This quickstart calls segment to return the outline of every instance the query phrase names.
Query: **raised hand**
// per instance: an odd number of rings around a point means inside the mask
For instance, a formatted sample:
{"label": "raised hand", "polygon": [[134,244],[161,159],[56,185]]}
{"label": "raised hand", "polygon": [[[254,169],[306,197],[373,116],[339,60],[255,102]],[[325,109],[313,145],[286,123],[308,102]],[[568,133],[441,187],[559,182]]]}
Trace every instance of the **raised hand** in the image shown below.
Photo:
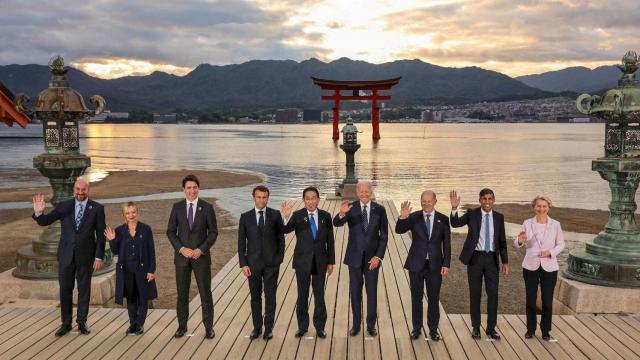
{"label": "raised hand", "polygon": [[527,238],[526,233],[525,231],[521,231],[518,236],[517,238],[518,240],[518,244],[521,245],[525,242],[526,242]]}
{"label": "raised hand", "polygon": [[105,237],[110,241],[114,240],[116,236],[115,232],[112,228],[108,227],[107,226],[104,232]]}
{"label": "raised hand", "polygon": [[450,200],[452,209],[457,209],[458,205],[459,206],[461,198],[454,189],[451,191],[450,192]]}
{"label": "raised hand", "polygon": [[400,218],[403,219],[407,218],[410,214],[412,209],[410,206],[412,204],[408,201],[405,201],[401,203],[401,205]]}
{"label": "raised hand", "polygon": [[351,209],[353,207],[348,200],[343,200],[341,204],[340,213],[341,216],[345,216]]}
{"label": "raised hand", "polygon": [[291,203],[287,201],[283,201],[281,205],[281,214],[284,219],[289,219],[292,213],[292,205]]}
{"label": "raised hand", "polygon": [[46,207],[46,205],[43,194],[36,194],[33,198],[33,209],[35,214],[43,213]]}

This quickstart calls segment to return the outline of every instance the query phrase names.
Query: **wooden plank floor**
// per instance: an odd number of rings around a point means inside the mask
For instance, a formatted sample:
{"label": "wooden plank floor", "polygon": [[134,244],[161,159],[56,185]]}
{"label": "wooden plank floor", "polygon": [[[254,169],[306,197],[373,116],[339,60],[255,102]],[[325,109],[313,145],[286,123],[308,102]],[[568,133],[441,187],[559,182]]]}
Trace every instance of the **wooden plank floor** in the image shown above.
{"label": "wooden plank floor", "polygon": [[[268,342],[261,339],[251,341],[248,336],[252,328],[247,280],[239,272],[237,256],[228,262],[212,281],[214,304],[214,328],[217,336],[211,340],[204,339],[199,296],[190,302],[189,336],[179,339],[172,338],[177,326],[175,310],[150,309],[143,336],[125,336],[128,320],[125,309],[91,308],[88,322],[93,332],[85,337],[74,332],[58,339],[53,334],[59,325],[59,308],[0,306],[0,359],[74,359],[95,358],[118,359],[332,359],[596,359],[640,359],[640,319],[635,316],[554,316],[553,334],[558,342],[545,342],[538,337],[524,340],[525,318],[521,315],[498,315],[498,332],[503,336],[501,341],[473,340],[470,335],[470,317],[465,314],[446,314],[441,306],[440,331],[444,340],[434,343],[424,336],[417,340],[410,340],[411,310],[408,274],[402,267],[411,242],[410,234],[397,235],[393,231],[399,213],[391,201],[382,201],[389,216],[389,238],[388,249],[379,278],[378,296],[379,312],[378,326],[379,336],[371,337],[362,332],[353,338],[347,335],[352,323],[349,300],[348,268],[342,264],[348,233],[348,227],[336,228],[336,267],[326,283],[326,302],[329,317],[325,329],[328,335],[326,339],[318,339],[313,328],[301,340],[294,337],[297,326],[295,311],[297,288],[294,273],[291,267],[295,237],[290,233],[286,238],[286,254],[279,276],[274,338]],[[339,201],[322,201],[320,207],[334,214],[339,210]],[[294,207],[299,208],[303,205],[297,200]],[[312,312],[313,302],[312,295],[309,300]]]}

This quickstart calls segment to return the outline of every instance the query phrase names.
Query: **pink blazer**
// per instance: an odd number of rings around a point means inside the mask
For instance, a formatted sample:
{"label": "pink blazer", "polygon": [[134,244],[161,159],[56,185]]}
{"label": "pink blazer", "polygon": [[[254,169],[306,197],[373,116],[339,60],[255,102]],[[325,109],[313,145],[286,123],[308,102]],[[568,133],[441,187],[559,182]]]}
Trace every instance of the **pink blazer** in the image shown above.
{"label": "pink blazer", "polygon": [[[542,238],[536,238],[534,231],[534,227],[537,222],[535,217],[525,220],[521,227],[521,231],[525,231],[527,239],[522,245],[519,246],[517,236],[514,242],[515,247],[518,248],[526,245],[526,253],[522,265],[522,267],[528,270],[535,271],[541,266],[545,271],[549,272],[558,271],[559,267],[557,260],[557,255],[561,253],[565,246],[563,233],[559,222],[549,217],[548,218],[546,229]],[[551,257],[540,258],[539,255],[542,250],[549,250]]]}

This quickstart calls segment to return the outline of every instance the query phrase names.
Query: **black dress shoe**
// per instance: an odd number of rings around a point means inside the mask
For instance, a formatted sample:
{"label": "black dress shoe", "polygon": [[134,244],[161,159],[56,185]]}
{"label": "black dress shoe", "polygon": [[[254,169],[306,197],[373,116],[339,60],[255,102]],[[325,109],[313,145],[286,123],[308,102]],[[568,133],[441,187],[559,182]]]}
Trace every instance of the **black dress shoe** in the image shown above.
{"label": "black dress shoe", "polygon": [[250,335],[251,340],[252,339],[256,339],[260,336],[261,332],[261,328],[254,328]]}
{"label": "black dress shoe", "polygon": [[87,326],[86,323],[78,323],[78,330],[80,334],[87,335],[91,332]]}
{"label": "black dress shoe", "polygon": [[411,331],[411,339],[419,339],[421,334],[421,330],[419,329],[415,329]]}
{"label": "black dress shoe", "polygon": [[306,334],[307,330],[298,329],[295,334],[295,336],[296,338],[300,338]]}
{"label": "black dress shoe", "polygon": [[360,328],[355,326],[350,329],[349,334],[351,336],[355,336],[360,332]]}
{"label": "black dress shoe", "polygon": [[378,332],[377,334],[377,329],[373,327],[371,328],[367,328],[367,331],[370,336],[377,336]]}
{"label": "black dress shoe", "polygon": [[500,340],[500,336],[494,329],[492,330],[487,330],[486,333],[487,337],[493,340]]}
{"label": "black dress shoe", "polygon": [[550,341],[554,339],[553,338],[549,333],[543,333],[542,335],[542,339],[546,341]]}
{"label": "black dress shoe", "polygon": [[179,327],[175,333],[174,336],[175,338],[179,338],[183,337],[186,333],[187,332],[187,328],[185,327]]}
{"label": "black dress shoe", "polygon": [[64,336],[66,334],[71,331],[72,328],[71,325],[67,324],[62,324],[59,329],[55,332],[55,336],[58,337]]}
{"label": "black dress shoe", "polygon": [[134,334],[136,335],[140,335],[144,333],[144,328],[141,326],[136,326],[136,328]]}
{"label": "black dress shoe", "polygon": [[317,336],[322,339],[325,339],[327,337],[327,333],[323,330],[318,330],[317,332]]}
{"label": "black dress shoe", "polygon": [[534,335],[534,331],[527,331],[524,336],[525,336],[526,339],[531,339]]}
{"label": "black dress shoe", "polygon": [[130,335],[134,334],[136,330],[136,326],[135,324],[131,324],[126,331],[126,335]]}
{"label": "black dress shoe", "polygon": [[436,330],[432,330],[434,331],[430,331],[430,336],[431,340],[435,341],[439,341],[441,338],[439,334]]}
{"label": "black dress shoe", "polygon": [[207,328],[206,331],[205,337],[208,339],[213,339],[215,337],[215,333],[213,329],[214,328]]}
{"label": "black dress shoe", "polygon": [[272,329],[267,329],[269,328],[265,329],[265,332],[263,336],[263,340],[269,340],[273,338],[273,334]]}
{"label": "black dress shoe", "polygon": [[480,331],[478,327],[474,327],[471,334],[473,339],[481,339],[481,336]]}

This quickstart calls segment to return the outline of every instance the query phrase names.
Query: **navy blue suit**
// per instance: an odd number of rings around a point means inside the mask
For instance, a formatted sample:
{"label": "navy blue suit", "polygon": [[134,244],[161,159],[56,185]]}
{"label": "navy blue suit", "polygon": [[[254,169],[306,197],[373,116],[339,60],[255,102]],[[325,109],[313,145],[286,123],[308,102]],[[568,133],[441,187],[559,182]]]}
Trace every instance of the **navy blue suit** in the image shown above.
{"label": "navy blue suit", "polygon": [[437,331],[439,320],[439,297],[442,280],[441,267],[450,267],[451,251],[449,218],[435,210],[432,229],[428,239],[427,234],[427,229],[423,211],[419,210],[410,214],[407,218],[397,220],[395,232],[401,234],[411,231],[412,241],[404,267],[409,271],[412,305],[412,316],[413,330],[418,330],[422,328],[422,303],[425,284],[427,289],[428,307],[428,326],[431,331]]}
{"label": "navy blue suit", "polygon": [[349,223],[349,234],[344,263],[349,266],[351,304],[353,316],[353,326],[359,330],[362,319],[362,286],[366,285],[367,299],[367,311],[366,322],[367,328],[374,328],[377,316],[377,280],[380,267],[369,271],[368,262],[375,256],[382,260],[386,251],[388,236],[388,221],[384,207],[372,201],[370,203],[368,227],[366,232],[364,228],[360,201],[351,202],[352,208],[342,219],[338,213],[333,220],[333,225],[339,227]]}
{"label": "navy blue suit", "polygon": [[[263,322],[266,329],[272,329],[274,324],[276,304],[277,283],[279,276],[279,269],[284,257],[285,247],[283,219],[279,211],[265,206],[263,213],[264,224],[261,228],[258,223],[255,208],[241,214],[238,229],[238,255],[240,268],[246,266],[250,268],[251,274],[248,278],[251,300],[251,307],[254,329],[261,329]],[[263,284],[265,296],[265,311],[263,320],[262,307],[262,298]]]}
{"label": "navy blue suit", "polygon": [[295,270],[298,290],[296,309],[298,324],[298,329],[307,331],[309,325],[308,304],[310,284],[313,289],[314,297],[314,306],[313,323],[317,331],[324,330],[327,318],[326,304],[324,299],[325,289],[325,277],[328,264],[335,264],[335,252],[333,228],[330,214],[318,208],[317,231],[316,239],[312,235],[308,209],[304,208],[294,212],[284,227],[284,233],[296,232],[296,243],[292,263]]}
{"label": "navy blue suit", "polygon": [[493,228],[493,251],[487,253],[475,250],[479,242],[483,217],[481,207],[468,210],[463,216],[458,216],[458,212],[450,217],[451,225],[458,228],[468,224],[468,233],[459,258],[461,262],[467,266],[468,279],[470,295],[470,311],[473,328],[479,328],[481,320],[480,310],[482,287],[482,280],[484,276],[487,298],[487,331],[494,330],[497,322],[498,294],[500,259],[504,265],[508,263],[508,257],[505,232],[504,217],[501,213],[492,210]]}
{"label": "navy blue suit", "polygon": [[124,296],[127,298],[127,304],[131,324],[143,326],[146,317],[148,300],[157,298],[157,289],[155,279],[149,282],[146,278],[148,273],[155,273],[156,269],[155,250],[153,235],[151,228],[145,224],[138,221],[134,237],[130,235],[127,224],[120,225],[115,230],[116,238],[108,242],[113,254],[118,256],[116,267],[116,282],[115,303],[122,305]]}
{"label": "navy blue suit", "polygon": [[61,234],[57,252],[61,311],[61,319],[63,324],[70,325],[72,320],[72,295],[76,278],[78,283],[78,298],[77,323],[86,323],[90,298],[91,278],[93,270],[93,263],[95,259],[103,260],[105,249],[105,221],[104,206],[88,198],[79,227],[76,231],[75,216],[75,198],[59,202],[49,214],[42,214],[37,217],[33,215],[34,220],[41,226],[47,226],[58,220],[61,222]]}

